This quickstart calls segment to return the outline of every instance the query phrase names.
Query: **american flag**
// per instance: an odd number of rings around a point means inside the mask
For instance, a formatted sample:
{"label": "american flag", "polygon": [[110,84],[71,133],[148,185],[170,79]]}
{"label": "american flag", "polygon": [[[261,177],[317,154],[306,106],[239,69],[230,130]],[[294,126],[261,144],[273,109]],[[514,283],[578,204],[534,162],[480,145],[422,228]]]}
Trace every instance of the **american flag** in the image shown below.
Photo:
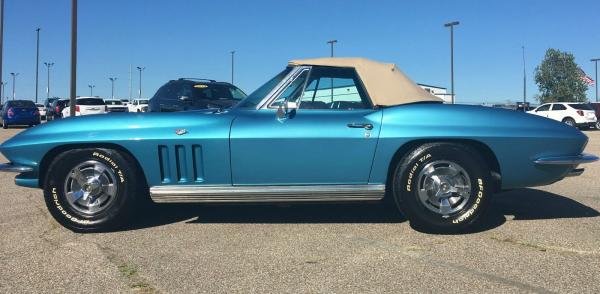
{"label": "american flag", "polygon": [[595,84],[595,82],[591,77],[587,76],[583,70],[579,69],[580,75],[580,79],[585,82],[588,86],[591,86]]}

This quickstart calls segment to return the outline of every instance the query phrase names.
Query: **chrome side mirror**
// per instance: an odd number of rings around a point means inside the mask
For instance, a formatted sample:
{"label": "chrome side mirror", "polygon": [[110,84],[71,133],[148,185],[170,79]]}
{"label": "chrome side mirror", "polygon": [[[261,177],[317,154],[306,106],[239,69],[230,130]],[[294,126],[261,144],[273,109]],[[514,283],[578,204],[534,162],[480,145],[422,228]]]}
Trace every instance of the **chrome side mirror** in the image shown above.
{"label": "chrome side mirror", "polygon": [[295,102],[289,101],[285,101],[279,105],[277,112],[277,118],[280,119],[292,118],[295,114],[298,107],[298,104]]}

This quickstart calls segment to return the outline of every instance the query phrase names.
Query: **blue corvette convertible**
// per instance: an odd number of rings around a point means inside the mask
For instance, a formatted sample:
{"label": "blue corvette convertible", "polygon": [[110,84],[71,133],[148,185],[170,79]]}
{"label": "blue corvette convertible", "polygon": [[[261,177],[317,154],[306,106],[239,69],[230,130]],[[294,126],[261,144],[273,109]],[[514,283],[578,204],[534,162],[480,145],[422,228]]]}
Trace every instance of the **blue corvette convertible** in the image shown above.
{"label": "blue corvette convertible", "polygon": [[544,118],[514,111],[472,106],[448,105],[418,87],[395,66],[359,58],[322,58],[292,61],[285,69],[231,109],[166,113],[123,114],[76,117],[51,122],[22,132],[1,145],[0,150],[10,162],[0,166],[0,170],[18,172],[16,185],[43,189],[49,211],[65,227],[81,232],[111,229],[127,223],[127,217],[146,199],[161,203],[298,202],[380,201],[385,198],[402,210],[412,224],[430,230],[445,232],[461,231],[475,223],[485,211],[494,192],[504,189],[546,185],[583,172],[578,164],[596,161],[598,157],[581,153],[589,139],[575,128]]}

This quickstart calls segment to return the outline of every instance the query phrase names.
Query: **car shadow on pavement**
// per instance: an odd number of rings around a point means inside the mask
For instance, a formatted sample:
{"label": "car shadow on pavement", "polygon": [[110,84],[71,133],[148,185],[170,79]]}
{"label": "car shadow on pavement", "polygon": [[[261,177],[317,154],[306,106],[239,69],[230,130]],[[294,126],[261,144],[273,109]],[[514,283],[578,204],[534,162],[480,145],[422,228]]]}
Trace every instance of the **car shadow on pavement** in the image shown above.
{"label": "car shadow on pavement", "polygon": [[[406,221],[405,217],[397,211],[394,206],[383,202],[379,203],[312,204],[276,205],[271,204],[259,205],[201,205],[181,204],[155,205],[139,214],[138,218],[123,230],[132,230],[158,226],[184,221],[190,224],[217,223],[366,223],[401,223]],[[572,218],[599,217],[600,213],[596,210],[569,198],[548,192],[534,189],[519,189],[497,194],[492,200],[491,206],[484,215],[482,221],[470,230],[461,234],[475,233],[490,230],[502,225],[506,222],[506,216],[514,216],[513,220],[534,220]],[[434,233],[416,228],[414,229],[426,233]]]}
{"label": "car shadow on pavement", "polygon": [[465,233],[475,233],[492,229],[504,224],[507,220],[506,216],[512,216],[512,220],[516,221],[523,220],[546,220],[566,218],[581,218],[596,217],[600,216],[600,212],[596,210],[570,198],[545,191],[529,188],[506,191],[495,195],[489,208],[483,217],[482,221],[471,230]]}

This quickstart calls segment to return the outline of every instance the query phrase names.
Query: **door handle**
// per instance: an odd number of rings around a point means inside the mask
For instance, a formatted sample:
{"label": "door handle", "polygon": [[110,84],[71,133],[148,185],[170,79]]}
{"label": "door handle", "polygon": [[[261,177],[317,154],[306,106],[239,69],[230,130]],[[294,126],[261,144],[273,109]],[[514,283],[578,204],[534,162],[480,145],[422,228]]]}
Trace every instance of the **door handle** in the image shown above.
{"label": "door handle", "polygon": [[367,130],[371,130],[373,129],[373,125],[369,123],[351,123],[347,124],[347,127],[352,128],[363,128]]}

